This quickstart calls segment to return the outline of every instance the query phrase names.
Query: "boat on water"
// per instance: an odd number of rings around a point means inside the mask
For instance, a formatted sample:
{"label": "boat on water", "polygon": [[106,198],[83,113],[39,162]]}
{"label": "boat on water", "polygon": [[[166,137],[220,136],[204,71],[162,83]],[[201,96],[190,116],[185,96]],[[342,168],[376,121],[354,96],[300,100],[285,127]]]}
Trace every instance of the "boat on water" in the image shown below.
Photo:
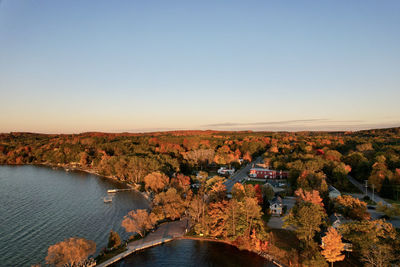
{"label": "boat on water", "polygon": [[112,202],[112,198],[113,200],[112,196],[107,196],[103,198],[104,203],[108,203]]}

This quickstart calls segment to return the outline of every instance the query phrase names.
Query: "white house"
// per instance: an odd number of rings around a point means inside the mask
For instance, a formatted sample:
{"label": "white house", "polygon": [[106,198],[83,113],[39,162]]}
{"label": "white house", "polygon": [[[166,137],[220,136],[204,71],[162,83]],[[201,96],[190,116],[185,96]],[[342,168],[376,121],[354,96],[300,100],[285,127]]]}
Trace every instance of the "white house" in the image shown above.
{"label": "white house", "polygon": [[278,216],[282,215],[282,211],[283,207],[282,198],[279,196],[275,197],[270,201],[270,211],[272,215],[276,215]]}
{"label": "white house", "polygon": [[232,175],[235,171],[235,169],[234,168],[230,169],[228,169],[225,167],[220,167],[217,171],[218,174],[225,175]]}

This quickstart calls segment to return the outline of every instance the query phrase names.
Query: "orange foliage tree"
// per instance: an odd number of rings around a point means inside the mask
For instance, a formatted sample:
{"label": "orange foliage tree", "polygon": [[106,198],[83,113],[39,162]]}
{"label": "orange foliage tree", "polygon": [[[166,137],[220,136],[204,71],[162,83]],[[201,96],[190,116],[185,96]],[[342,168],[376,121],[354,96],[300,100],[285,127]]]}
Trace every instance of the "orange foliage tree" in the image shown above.
{"label": "orange foliage tree", "polygon": [[95,242],[82,238],[72,237],[49,247],[48,249],[48,253],[45,259],[47,264],[51,264],[57,266],[74,266],[78,265],[82,263],[87,259],[89,255],[94,254],[96,250],[96,246]]}
{"label": "orange foliage tree", "polygon": [[349,195],[342,195],[344,196],[340,196],[335,199],[335,206],[337,210],[338,210],[346,216],[347,216],[354,219],[360,220],[369,219],[370,217],[369,213],[367,211],[367,206],[366,202],[360,200]]}
{"label": "orange foliage tree", "polygon": [[147,210],[143,209],[137,209],[139,210],[134,210],[129,212],[124,218],[121,225],[125,228],[126,232],[134,233],[134,232],[138,233],[141,237],[144,237],[145,231],[149,230],[153,228],[156,222],[156,218],[153,214],[149,214]]}
{"label": "orange foliage tree", "polygon": [[210,203],[209,206],[208,211],[208,215],[209,221],[208,223],[210,231],[210,236],[217,237],[221,237],[226,238],[227,234],[226,227],[227,221],[229,214],[225,211],[227,210],[228,202],[226,201],[222,201],[220,202]]}
{"label": "orange foliage tree", "polygon": [[162,192],[156,195],[153,201],[153,213],[156,214],[158,219],[161,220],[166,218],[174,220],[181,217],[181,216],[185,210],[185,202],[177,192],[176,188],[169,188],[166,192]]}
{"label": "orange foliage tree", "polygon": [[171,186],[175,188],[179,191],[181,192],[185,192],[189,190],[190,188],[190,179],[189,177],[182,174],[179,174],[177,175],[171,179]]}
{"label": "orange foliage tree", "polygon": [[342,243],[341,236],[336,230],[335,228],[331,227],[328,230],[327,234],[323,237],[322,238],[322,254],[326,259],[333,267],[333,262],[340,261],[341,261],[346,257],[340,253],[344,250],[344,244]]}
{"label": "orange foliage tree", "polygon": [[301,199],[303,201],[309,202],[316,205],[323,207],[324,205],[320,196],[319,191],[315,190],[309,191],[305,191],[301,188],[299,188],[299,189],[295,191],[295,195]]}
{"label": "orange foliage tree", "polygon": [[165,188],[168,184],[169,183],[169,179],[165,174],[158,172],[154,172],[149,174],[144,178],[145,186],[146,189],[150,189],[154,191],[154,192],[158,192]]}

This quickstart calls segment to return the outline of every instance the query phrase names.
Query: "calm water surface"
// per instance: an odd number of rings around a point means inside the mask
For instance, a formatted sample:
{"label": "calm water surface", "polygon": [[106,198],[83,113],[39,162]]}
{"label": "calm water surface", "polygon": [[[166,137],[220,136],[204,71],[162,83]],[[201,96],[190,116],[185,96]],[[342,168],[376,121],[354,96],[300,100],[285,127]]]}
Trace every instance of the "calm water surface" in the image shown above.
{"label": "calm water surface", "polygon": [[107,195],[106,190],[112,188],[124,188],[123,185],[89,174],[78,172],[67,172],[63,170],[54,170],[50,168],[31,166],[0,166],[0,266],[26,266],[43,261],[47,253],[47,247],[72,236],[78,236],[95,241],[98,251],[107,244],[109,230],[114,229],[124,238],[128,236],[120,226],[124,215],[130,210],[140,208],[146,208],[148,204],[141,194],[136,192],[122,192],[116,194],[112,204],[103,203],[103,197]]}
{"label": "calm water surface", "polygon": [[184,240],[177,240],[165,244],[147,249],[133,254],[122,261],[114,265],[114,267],[132,267],[136,266],[145,267],[172,267],[176,266],[181,267],[200,267],[204,266],[227,267],[254,267],[263,266],[270,267],[275,266],[256,254],[244,251],[241,251],[236,248],[226,244],[206,241]]}
{"label": "calm water surface", "polygon": [[[111,229],[116,230],[124,239],[129,236],[120,226],[123,217],[129,210],[148,207],[147,202],[140,193],[132,192],[122,192],[116,194],[112,204],[102,202],[108,188],[124,188],[123,185],[89,174],[77,172],[67,172],[44,167],[28,166],[0,166],[0,266],[29,266],[35,263],[43,262],[49,246],[72,236],[77,236],[96,241],[98,251],[107,244],[108,234]],[[188,240],[178,240],[159,246],[144,250],[134,254],[115,265],[120,267],[135,266],[147,267],[171,266],[274,266],[255,254],[239,250],[225,244],[211,242]]]}

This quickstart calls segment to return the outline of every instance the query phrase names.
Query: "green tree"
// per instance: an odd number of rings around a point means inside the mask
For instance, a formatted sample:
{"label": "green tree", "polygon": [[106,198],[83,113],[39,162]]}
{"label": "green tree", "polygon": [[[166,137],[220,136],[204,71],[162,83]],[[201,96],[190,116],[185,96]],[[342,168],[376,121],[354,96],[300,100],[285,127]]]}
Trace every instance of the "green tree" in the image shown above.
{"label": "green tree", "polygon": [[312,204],[311,202],[300,201],[293,207],[288,215],[283,218],[284,222],[283,228],[293,227],[296,234],[299,240],[303,241],[307,246],[310,246],[316,233],[320,231],[320,227],[322,223],[326,216],[324,209],[321,206]]}
{"label": "green tree", "polygon": [[116,231],[111,230],[109,236],[108,243],[107,247],[110,249],[118,248],[121,244],[121,240],[120,237]]}
{"label": "green tree", "polygon": [[340,230],[344,238],[353,244],[354,251],[362,255],[361,259],[372,266],[388,266],[391,261],[395,259],[396,253],[400,248],[396,231],[392,224],[388,223],[383,220],[376,220],[372,221],[364,220],[362,221],[354,221],[341,226]]}

